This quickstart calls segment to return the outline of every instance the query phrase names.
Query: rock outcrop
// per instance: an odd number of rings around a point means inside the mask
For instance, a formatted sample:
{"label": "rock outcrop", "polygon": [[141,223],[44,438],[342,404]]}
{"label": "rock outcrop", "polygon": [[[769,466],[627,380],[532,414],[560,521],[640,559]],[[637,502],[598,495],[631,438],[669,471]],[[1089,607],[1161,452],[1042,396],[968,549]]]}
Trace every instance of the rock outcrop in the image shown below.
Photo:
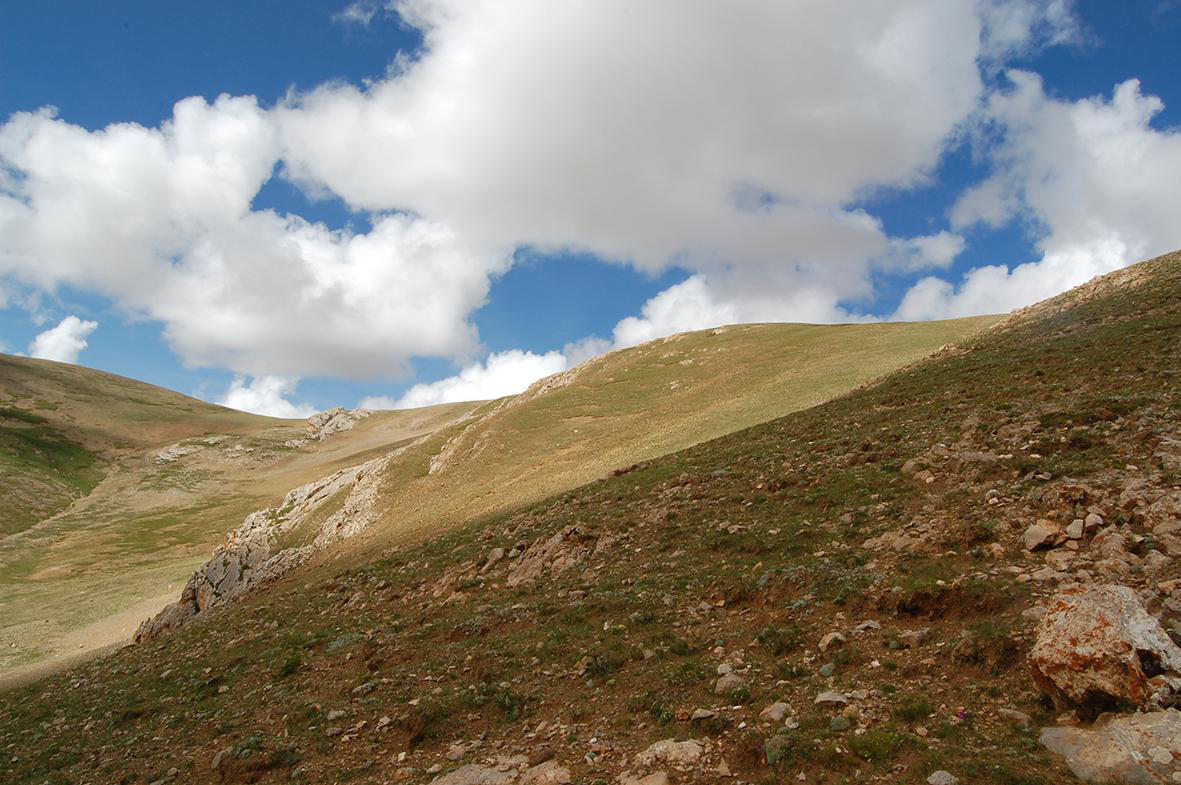
{"label": "rock outcrop", "polygon": [[1181,713],[1173,709],[1119,717],[1102,718],[1090,729],[1056,727],[1043,729],[1039,740],[1045,747],[1063,758],[1073,773],[1083,782],[1125,785],[1164,785],[1181,781]]}
{"label": "rock outcrop", "polygon": [[580,562],[590,551],[588,544],[584,544],[585,534],[576,526],[569,526],[544,541],[539,540],[528,548],[507,578],[507,586],[516,586],[538,577],[545,573],[555,577]]}
{"label": "rock outcrop", "polygon": [[352,429],[359,421],[369,416],[371,412],[366,409],[360,409],[348,410],[341,407],[335,407],[313,415],[307,418],[307,427],[313,439],[322,440],[334,434]]}
{"label": "rock outcrop", "polygon": [[[237,529],[230,533],[210,559],[192,575],[178,600],[141,624],[133,639],[142,642],[184,625],[210,608],[237,599],[256,586],[274,580],[331,543],[351,536],[362,530],[371,522],[378,475],[388,460],[388,456],[347,469],[289,492],[278,507],[269,508],[250,514]],[[336,510],[328,511],[329,504],[336,505]]]}
{"label": "rock outcrop", "polygon": [[369,416],[372,412],[366,409],[347,410],[342,407],[336,407],[316,413],[306,419],[308,437],[288,440],[284,445],[293,448],[303,447],[310,441],[321,441],[337,433],[351,430],[361,420]]}
{"label": "rock outcrop", "polygon": [[1114,585],[1072,587],[1055,596],[1041,620],[1036,641],[1029,656],[1033,678],[1040,688],[1062,705],[1079,709],[1084,716],[1094,716],[1103,711],[1131,706],[1143,709],[1161,708],[1181,702],[1181,651],[1168,636],[1157,620],[1146,611],[1137,594],[1130,588]]}

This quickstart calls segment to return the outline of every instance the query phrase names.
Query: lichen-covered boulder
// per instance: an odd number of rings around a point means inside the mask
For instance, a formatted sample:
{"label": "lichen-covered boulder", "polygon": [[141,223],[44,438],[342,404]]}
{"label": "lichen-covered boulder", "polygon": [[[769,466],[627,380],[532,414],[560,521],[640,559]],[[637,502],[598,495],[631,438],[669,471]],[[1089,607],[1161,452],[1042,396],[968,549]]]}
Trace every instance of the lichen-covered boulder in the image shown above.
{"label": "lichen-covered boulder", "polygon": [[1116,585],[1070,587],[1054,597],[1041,620],[1036,641],[1028,657],[1032,674],[1039,687],[1062,706],[1076,708],[1085,716],[1094,716],[1103,711],[1133,707],[1143,709],[1163,708],[1181,702],[1181,650],[1173,643],[1157,620],[1146,611],[1137,594],[1129,588]]}

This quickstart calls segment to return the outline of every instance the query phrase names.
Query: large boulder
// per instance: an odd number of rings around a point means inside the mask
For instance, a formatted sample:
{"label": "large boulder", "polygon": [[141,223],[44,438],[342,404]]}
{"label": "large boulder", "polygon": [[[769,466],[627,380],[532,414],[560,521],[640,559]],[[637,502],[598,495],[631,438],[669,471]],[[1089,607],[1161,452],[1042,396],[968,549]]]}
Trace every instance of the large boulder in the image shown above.
{"label": "large boulder", "polygon": [[1181,713],[1173,709],[1149,713],[1102,718],[1090,729],[1066,727],[1044,728],[1040,737],[1041,743],[1064,760],[1073,773],[1084,782],[1125,785],[1155,785],[1181,782]]}
{"label": "large boulder", "polygon": [[1137,594],[1129,588],[1115,585],[1070,587],[1053,598],[1040,622],[1037,637],[1029,656],[1033,678],[1060,706],[1077,708],[1085,716],[1094,716],[1103,711],[1132,707],[1144,709],[1162,708],[1181,702],[1181,650],[1170,639],[1158,621],[1145,610]]}

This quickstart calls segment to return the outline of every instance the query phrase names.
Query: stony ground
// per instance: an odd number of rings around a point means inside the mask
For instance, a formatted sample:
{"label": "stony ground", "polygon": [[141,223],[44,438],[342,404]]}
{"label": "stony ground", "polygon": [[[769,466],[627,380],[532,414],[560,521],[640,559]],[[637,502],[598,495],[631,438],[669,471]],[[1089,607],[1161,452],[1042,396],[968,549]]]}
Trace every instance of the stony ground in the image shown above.
{"label": "stony ground", "polygon": [[1033,785],[1073,781],[1062,761],[1038,744],[1038,727],[1080,720],[1044,697],[1031,678],[1026,659],[1050,596],[1066,585],[1112,583],[1131,588],[1154,616],[1181,637],[1178,519],[1181,514],[1181,257],[1171,256],[1137,269],[1127,280],[1067,296],[957,349],[831,403],[652,461],[513,514],[497,516],[427,541],[326,561],[175,634],[0,697],[0,780],[15,783],[250,782],[463,783],[949,782]]}

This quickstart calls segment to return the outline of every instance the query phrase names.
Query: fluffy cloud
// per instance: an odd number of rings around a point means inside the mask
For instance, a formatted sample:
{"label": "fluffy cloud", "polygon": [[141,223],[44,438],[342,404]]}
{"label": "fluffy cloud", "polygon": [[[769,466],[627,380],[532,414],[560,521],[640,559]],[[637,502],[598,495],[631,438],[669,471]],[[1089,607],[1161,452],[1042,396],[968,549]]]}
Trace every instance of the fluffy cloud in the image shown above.
{"label": "fluffy cloud", "polygon": [[0,130],[0,171],[9,172],[0,192],[0,274],[48,292],[63,284],[102,293],[130,312],[162,321],[169,343],[187,364],[222,366],[247,374],[372,376],[398,373],[411,355],[469,356],[479,343],[467,316],[486,299],[490,276],[505,266],[504,255],[472,251],[451,229],[436,222],[403,214],[376,215],[369,233],[334,231],[296,216],[251,210],[251,201],[273,173],[281,149],[270,118],[252,98],[221,97],[212,105],[197,97],[180,101],[170,122],[152,129],[126,123],[93,132],[61,121],[50,111],[14,115]]}
{"label": "fluffy cloud", "polygon": [[[132,314],[160,320],[170,344],[187,364],[223,366],[256,378],[320,375],[363,377],[398,374],[415,355],[467,360],[480,348],[470,317],[519,246],[586,251],[651,272],[675,264],[690,271],[689,279],[657,295],[607,340],[591,339],[567,350],[572,359],[676,331],[731,321],[850,320],[849,307],[873,303],[873,276],[946,266],[963,246],[958,232],[911,238],[889,237],[875,217],[853,206],[880,188],[905,189],[925,181],[983,97],[981,63],[1070,35],[1070,4],[1032,0],[846,0],[806,3],[753,0],[740,4],[653,2],[552,3],[541,0],[361,0],[344,7],[338,19],[360,24],[391,11],[423,32],[422,52],[361,87],[333,82],[264,110],[253,97],[188,98],[156,129],[126,123],[91,131],[62,121],[50,110],[15,115],[0,127],[0,276],[37,292],[68,286],[103,294]],[[334,193],[373,219],[369,232],[334,231],[296,216],[251,208],[259,189],[278,172],[315,194]]]}
{"label": "fluffy cloud", "polygon": [[299,380],[277,376],[263,376],[255,378],[248,383],[244,376],[237,376],[232,381],[226,393],[218,402],[223,406],[262,415],[283,418],[305,418],[315,413],[316,409],[310,405],[293,403],[286,398],[294,394]]}
{"label": "fluffy cloud", "polygon": [[1156,96],[1144,95],[1135,79],[1117,85],[1110,99],[1098,97],[1072,102],[1047,97],[1036,74],[1011,72],[1011,89],[993,96],[984,115],[990,131],[1001,133],[999,145],[990,152],[997,168],[989,179],[965,193],[952,211],[953,223],[962,230],[980,224],[997,227],[1019,216],[1031,216],[1040,233],[1041,259],[1011,269],[994,265],[973,270],[956,286],[934,277],[920,281],[908,293],[897,312],[899,319],[940,318],[976,313],[1001,312],[1046,298],[1098,275],[1181,246],[1181,226],[1175,210],[1175,184],[1181,181],[1181,132],[1152,128],[1152,120],[1164,106]]}
{"label": "fluffy cloud", "polygon": [[33,357],[73,364],[77,363],[80,353],[89,345],[86,339],[98,326],[98,321],[80,320],[77,316],[69,315],[54,327],[38,334],[29,346],[29,354]]}
{"label": "fluffy cloud", "polygon": [[396,401],[387,397],[366,398],[360,405],[368,408],[391,409],[414,408],[444,403],[493,399],[522,392],[536,380],[564,370],[568,367],[567,357],[555,350],[541,355],[517,349],[489,355],[485,362],[468,365],[457,375],[432,383],[415,385]]}
{"label": "fluffy cloud", "polygon": [[[645,310],[679,315],[668,323],[698,328],[726,313],[761,318],[844,318],[836,302],[870,296],[873,260],[893,255],[901,241],[887,237],[876,218],[847,206],[874,188],[922,183],[983,93],[978,61],[986,31],[975,1],[688,4],[675,0],[639,4],[404,0],[393,7],[424,32],[424,54],[389,78],[364,88],[334,83],[288,99],[276,112],[288,176],[312,189],[329,189],[360,209],[405,208],[458,228],[479,247],[576,248],[653,271],[675,263],[698,275]],[[657,334],[671,328],[655,324],[639,330],[630,321],[623,332]]]}

